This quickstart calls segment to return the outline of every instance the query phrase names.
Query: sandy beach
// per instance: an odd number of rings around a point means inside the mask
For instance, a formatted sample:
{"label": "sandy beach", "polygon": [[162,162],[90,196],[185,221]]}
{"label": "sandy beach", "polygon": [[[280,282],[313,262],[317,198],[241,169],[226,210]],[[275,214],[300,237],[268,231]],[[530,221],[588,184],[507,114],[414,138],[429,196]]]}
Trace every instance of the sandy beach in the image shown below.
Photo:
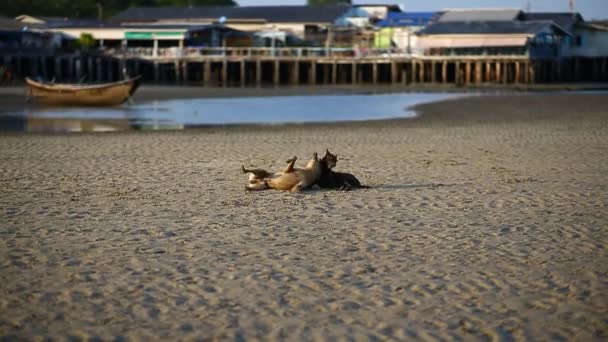
{"label": "sandy beach", "polygon": [[[554,340],[603,341],[608,337],[608,97],[604,94],[539,94],[475,97],[419,106],[416,119],[332,124],[197,129],[171,132],[132,132],[97,134],[1,134],[0,142],[0,340],[70,339],[75,340],[420,340]],[[297,155],[302,166],[314,151],[321,153],[327,148],[339,155],[337,170],[354,173],[369,189],[346,192],[314,190],[298,194],[269,191],[251,193],[244,190],[246,178],[239,170],[241,164],[278,170],[290,156]]]}

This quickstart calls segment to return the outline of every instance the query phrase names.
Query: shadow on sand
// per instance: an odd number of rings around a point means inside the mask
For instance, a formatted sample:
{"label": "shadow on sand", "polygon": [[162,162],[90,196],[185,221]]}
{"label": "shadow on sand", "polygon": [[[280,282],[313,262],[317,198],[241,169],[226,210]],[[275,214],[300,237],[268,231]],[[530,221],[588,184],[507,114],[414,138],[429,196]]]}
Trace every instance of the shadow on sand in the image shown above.
{"label": "shadow on sand", "polygon": [[398,190],[400,189],[405,190],[416,189],[420,189],[427,188],[434,189],[442,187],[450,187],[457,186],[463,184],[459,184],[453,183],[455,184],[435,183],[427,183],[425,184],[394,184],[376,185],[370,186],[370,189],[394,190]]}

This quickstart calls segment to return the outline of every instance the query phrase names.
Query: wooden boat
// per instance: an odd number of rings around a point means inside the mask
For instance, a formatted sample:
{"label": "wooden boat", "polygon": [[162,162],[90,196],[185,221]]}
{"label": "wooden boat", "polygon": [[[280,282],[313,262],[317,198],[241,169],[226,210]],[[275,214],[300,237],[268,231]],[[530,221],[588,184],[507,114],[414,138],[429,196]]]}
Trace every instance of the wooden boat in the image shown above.
{"label": "wooden boat", "polygon": [[111,83],[99,84],[61,84],[41,83],[26,77],[26,81],[28,88],[28,100],[46,104],[61,105],[103,106],[117,105],[126,102],[139,86],[140,76],[139,76],[120,81]]}

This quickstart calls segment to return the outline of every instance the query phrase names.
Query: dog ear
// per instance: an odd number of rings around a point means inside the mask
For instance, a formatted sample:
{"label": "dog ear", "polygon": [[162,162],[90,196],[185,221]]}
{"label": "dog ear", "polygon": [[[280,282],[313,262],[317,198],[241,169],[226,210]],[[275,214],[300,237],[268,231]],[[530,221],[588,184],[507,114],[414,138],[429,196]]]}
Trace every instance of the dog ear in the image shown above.
{"label": "dog ear", "polygon": [[331,154],[327,148],[326,151],[326,155],[327,155]]}

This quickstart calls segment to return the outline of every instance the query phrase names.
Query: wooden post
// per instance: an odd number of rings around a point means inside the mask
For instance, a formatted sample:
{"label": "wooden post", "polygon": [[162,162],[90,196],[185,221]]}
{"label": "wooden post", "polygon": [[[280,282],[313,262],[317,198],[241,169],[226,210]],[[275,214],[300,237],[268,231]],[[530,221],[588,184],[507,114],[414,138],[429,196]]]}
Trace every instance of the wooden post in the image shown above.
{"label": "wooden post", "polygon": [[517,61],[515,63],[515,76],[514,83],[520,83],[520,63],[521,62]]}
{"label": "wooden post", "polygon": [[357,62],[352,62],[351,67],[351,82],[353,85],[357,84]]}
{"label": "wooden post", "polygon": [[309,83],[313,85],[316,84],[316,68],[317,64],[315,60],[312,60],[311,63],[309,71]]}
{"label": "wooden post", "polygon": [[441,75],[442,82],[443,84],[447,83],[447,62],[445,59],[442,63],[442,70]]}
{"label": "wooden post", "polygon": [[431,83],[435,83],[436,81],[436,65],[435,61],[432,60],[431,63],[431,76],[430,81]]}
{"label": "wooden post", "polygon": [[456,85],[460,85],[462,81],[461,76],[460,70],[461,68],[460,63],[461,65],[460,61],[457,61],[455,64],[454,78],[454,82]]}
{"label": "wooden post", "polygon": [[425,81],[425,62],[423,61],[421,61],[419,67],[419,81],[422,83],[426,82]]}
{"label": "wooden post", "polygon": [[274,64],[273,80],[273,84],[276,86],[279,85],[280,81],[280,61],[275,59]]}
{"label": "wooden post", "polygon": [[405,65],[404,64],[401,73],[401,81],[402,85],[406,86],[408,82],[407,75],[408,77]]}
{"label": "wooden post", "polygon": [[211,62],[210,60],[206,60],[204,63],[203,69],[203,83],[207,86],[209,86],[211,83]]}
{"label": "wooden post", "polygon": [[[114,77],[114,62],[112,58],[111,58],[106,61],[107,74],[107,79],[109,82],[113,82],[115,80]],[[162,75],[161,76],[162,78]]]}
{"label": "wooden post", "polygon": [[337,70],[338,64],[337,64],[335,59],[334,59],[331,66],[332,71],[331,72],[331,82],[333,85],[337,84]]}
{"label": "wooden post", "polygon": [[256,86],[261,86],[262,78],[262,68],[261,61],[258,57],[256,60]]}
{"label": "wooden post", "polygon": [[417,80],[416,81],[417,71],[416,69],[417,65],[417,61],[413,59],[411,61],[412,82],[410,83],[415,84]]}
{"label": "wooden post", "polygon": [[527,69],[528,75],[528,82],[529,84],[533,84],[536,82],[535,75],[535,62],[531,61],[528,65],[528,71]]}
{"label": "wooden post", "polygon": [[471,80],[471,62],[467,61],[465,65],[465,84],[468,85],[470,84]]}
{"label": "wooden post", "polygon": [[222,67],[221,78],[222,86],[227,86],[228,80],[228,63],[226,58],[224,56],[224,58],[222,61]]}
{"label": "wooden post", "polygon": [[183,81],[185,82],[189,82],[190,79],[188,78],[190,77],[189,73],[188,62],[186,61],[182,61],[181,66],[182,64],[182,68]]}
{"label": "wooden post", "polygon": [[508,62],[504,62],[503,68],[503,83],[505,83],[505,84],[509,82],[509,67]]}
{"label": "wooden post", "polygon": [[93,61],[93,57],[89,56],[87,58],[87,79],[90,83],[94,81],[94,74]]}
{"label": "wooden post", "polygon": [[372,83],[375,84],[377,83],[378,79],[378,64],[375,62],[373,62],[372,67],[373,67],[372,74]]}
{"label": "wooden post", "polygon": [[[60,81],[63,77],[62,68],[62,58],[60,57],[55,57],[54,60],[55,65],[54,68],[54,72],[56,81]],[[99,71],[100,65],[99,59],[98,57],[97,66],[97,67]],[[98,71],[98,77],[98,79],[100,74]],[[7,65],[9,65],[8,62]],[[6,61],[6,56],[5,59]]]}
{"label": "wooden post", "polygon": [[296,85],[298,85],[300,82],[300,61],[298,60],[296,60],[293,65],[292,83]]}
{"label": "wooden post", "polygon": [[246,84],[246,69],[245,60],[243,59],[241,59],[240,64],[240,83],[241,87],[244,87]]}
{"label": "wooden post", "polygon": [[69,57],[68,60],[68,67],[66,75],[69,80],[73,79],[74,77],[74,57]]}
{"label": "wooden post", "polygon": [[500,61],[496,61],[495,64],[495,75],[494,82],[496,83],[500,83],[502,82],[501,75],[502,75],[501,70],[501,63]]}
{"label": "wooden post", "polygon": [[394,84],[398,82],[398,74],[397,63],[393,61],[392,61],[390,65],[391,65],[391,84]]}
{"label": "wooden post", "polygon": [[486,61],[485,65],[484,80],[481,82],[487,83],[491,81],[491,63],[488,61]]}

